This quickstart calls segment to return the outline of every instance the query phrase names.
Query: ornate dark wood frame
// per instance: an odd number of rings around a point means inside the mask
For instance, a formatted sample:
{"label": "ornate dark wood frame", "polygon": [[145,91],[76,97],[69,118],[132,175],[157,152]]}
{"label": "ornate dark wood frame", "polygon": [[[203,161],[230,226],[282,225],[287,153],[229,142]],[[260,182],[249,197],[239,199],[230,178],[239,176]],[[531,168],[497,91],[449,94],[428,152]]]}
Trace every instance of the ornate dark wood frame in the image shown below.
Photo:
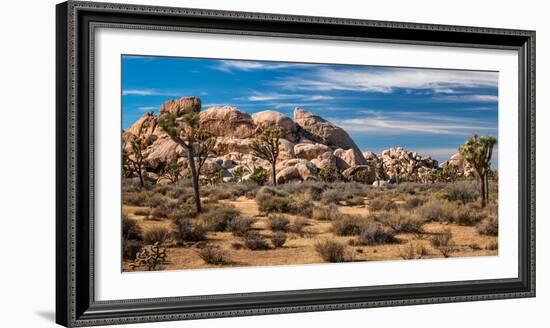
{"label": "ornate dark wood frame", "polygon": [[[57,235],[56,322],[65,326],[82,326],[283,313],[482,300],[527,297],[535,297],[535,31],[530,31],[332,18],[237,12],[70,1],[57,5],[56,91],[57,125],[56,183]],[[93,158],[94,154],[93,51],[94,30],[98,27],[105,27],[257,35],[268,37],[283,37],[398,43],[406,44],[511,49],[519,53],[519,207],[518,211],[519,229],[519,277],[512,279],[461,281],[417,284],[325,289],[152,299],[135,299],[112,301],[95,301],[94,296],[94,256],[93,223],[94,175]]]}

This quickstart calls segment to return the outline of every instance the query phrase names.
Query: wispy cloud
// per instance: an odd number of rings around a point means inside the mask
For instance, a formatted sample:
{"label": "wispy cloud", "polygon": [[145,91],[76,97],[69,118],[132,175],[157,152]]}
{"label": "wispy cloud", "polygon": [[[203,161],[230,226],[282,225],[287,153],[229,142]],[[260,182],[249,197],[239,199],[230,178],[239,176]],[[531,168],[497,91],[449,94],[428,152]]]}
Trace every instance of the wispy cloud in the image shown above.
{"label": "wispy cloud", "polygon": [[288,68],[312,68],[319,65],[317,64],[307,64],[295,63],[273,62],[247,61],[229,60],[221,60],[218,64],[212,67],[217,70],[225,72],[240,71],[268,70],[272,70]]}
{"label": "wispy cloud", "polygon": [[436,135],[462,135],[466,136],[470,134],[474,131],[486,133],[496,133],[497,128],[492,123],[481,120],[458,118],[457,117],[418,112],[391,112],[383,113],[375,111],[361,111],[365,115],[360,118],[342,119],[334,118],[330,119],[348,132],[391,135],[429,134]]}
{"label": "wispy cloud", "polygon": [[324,91],[339,90],[391,93],[396,89],[428,89],[438,93],[454,93],[456,88],[481,88],[498,87],[498,73],[494,72],[464,71],[400,68],[370,69],[344,69],[322,68],[309,76],[301,77],[291,76],[273,83],[278,86],[286,89]]}
{"label": "wispy cloud", "polygon": [[151,89],[125,89],[121,92],[123,96],[131,95],[140,96],[178,96],[178,94],[174,92],[160,91],[161,90]]}
{"label": "wispy cloud", "polygon": [[335,98],[331,96],[321,95],[288,94],[278,93],[265,93],[253,92],[253,95],[245,97],[238,98],[236,99],[249,101],[254,102],[261,102],[283,100],[291,100],[293,99],[303,101],[312,101],[331,100]]}
{"label": "wispy cloud", "polygon": [[498,102],[498,96],[494,95],[478,94],[468,94],[464,95],[449,95],[438,97],[434,97],[434,100],[446,102]]}

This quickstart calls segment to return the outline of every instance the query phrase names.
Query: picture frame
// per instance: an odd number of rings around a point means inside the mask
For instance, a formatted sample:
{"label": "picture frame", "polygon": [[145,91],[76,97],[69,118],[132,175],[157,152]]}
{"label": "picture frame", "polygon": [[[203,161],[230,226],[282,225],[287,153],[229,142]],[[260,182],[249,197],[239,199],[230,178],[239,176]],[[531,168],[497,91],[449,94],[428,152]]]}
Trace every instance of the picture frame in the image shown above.
{"label": "picture frame", "polygon": [[[349,309],[529,297],[535,297],[535,31],[473,27],[270,14],[73,1],[57,4],[56,45],[56,323],[68,327],[257,315]],[[388,285],[274,291],[266,290],[260,292],[111,300],[96,300],[95,295],[95,257],[97,244],[94,238],[95,187],[94,180],[95,139],[94,92],[94,33],[99,26],[134,30],[177,31],[263,37],[280,37],[306,39],[397,44],[403,46],[423,45],[436,47],[490,49],[504,49],[516,52],[518,57],[518,217],[518,276],[514,278],[449,281]]]}

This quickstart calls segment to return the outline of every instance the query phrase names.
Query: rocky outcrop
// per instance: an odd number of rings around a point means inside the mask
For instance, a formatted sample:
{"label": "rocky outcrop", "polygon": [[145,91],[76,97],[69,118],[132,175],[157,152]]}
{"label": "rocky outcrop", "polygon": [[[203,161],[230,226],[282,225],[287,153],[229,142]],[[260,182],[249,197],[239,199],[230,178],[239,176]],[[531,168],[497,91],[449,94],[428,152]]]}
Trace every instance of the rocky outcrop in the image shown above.
{"label": "rocky outcrop", "polygon": [[[251,116],[245,112],[231,106],[211,107],[201,112],[201,99],[194,97],[185,97],[168,101],[161,106],[160,115],[174,113],[179,116],[190,110],[199,113],[199,125],[215,137],[213,148],[203,170],[214,171],[222,171],[224,179],[230,180],[236,168],[240,168],[241,176],[243,169],[248,176],[256,167],[262,167],[269,171],[271,167],[269,162],[254,156],[250,148],[250,143],[260,130],[271,127],[279,127],[285,132],[279,142],[279,151],[276,180],[280,183],[297,180],[302,181],[317,179],[320,170],[330,168],[339,171],[339,176],[351,181],[371,184],[376,181],[377,186],[406,177],[422,178],[437,168],[437,162],[429,157],[400,148],[389,148],[378,154],[368,151],[362,153],[352,139],[344,130],[330,122],[312,113],[297,108],[294,112],[294,121],[282,114],[271,110],[262,111]],[[122,132],[124,150],[132,152],[130,141],[138,136],[144,141],[143,164],[149,180],[159,175],[167,162],[177,161],[182,163],[182,175],[187,169],[187,154],[185,149],[173,141],[158,125],[158,117],[151,113],[145,113],[126,131]],[[458,153],[441,166],[456,165],[460,174],[468,176],[474,173]]]}
{"label": "rocky outcrop", "polygon": [[441,168],[445,168],[451,165],[456,167],[458,176],[463,176],[468,177],[473,176],[475,175],[475,171],[473,167],[467,162],[466,162],[463,157],[460,153],[456,153],[450,157],[450,159],[444,162],[440,165]]}
{"label": "rocky outcrop", "polygon": [[257,129],[264,129],[273,127],[277,127],[282,129],[284,133],[284,138],[292,142],[296,142],[299,138],[297,132],[298,130],[296,124],[289,118],[282,113],[270,110],[260,112],[252,114],[252,119]]}
{"label": "rocky outcrop", "polygon": [[367,164],[362,154],[357,146],[348,134],[341,128],[315,114],[296,108],[294,111],[294,121],[302,130],[305,136],[313,139],[318,142],[334,148],[341,148],[345,150],[351,149],[354,153],[359,165]]}
{"label": "rocky outcrop", "polygon": [[322,154],[326,152],[330,152],[331,148],[325,145],[317,143],[313,144],[314,143],[299,143],[294,146],[294,153],[296,158],[298,158],[310,160],[314,159],[318,157]]}
{"label": "rocky outcrop", "polygon": [[196,97],[189,96],[187,97],[183,97],[179,99],[170,100],[161,105],[160,110],[160,114],[174,113],[179,116],[183,115],[186,110],[190,109],[195,112],[200,112],[201,108],[201,100]]}
{"label": "rocky outcrop", "polygon": [[358,166],[353,166],[343,171],[342,174],[348,181],[353,181],[362,183],[371,184],[375,181],[376,176],[373,168],[367,165],[356,165]]}
{"label": "rocky outcrop", "polygon": [[291,159],[282,162],[277,165],[277,173],[276,177],[277,183],[286,183],[292,181],[299,181],[316,180],[317,172],[317,167],[310,162],[304,159]]}
{"label": "rocky outcrop", "polygon": [[213,135],[217,137],[232,137],[244,139],[253,137],[255,132],[255,125],[250,115],[243,111],[231,106],[223,106],[221,107],[211,107],[204,111],[200,112],[200,126]]}

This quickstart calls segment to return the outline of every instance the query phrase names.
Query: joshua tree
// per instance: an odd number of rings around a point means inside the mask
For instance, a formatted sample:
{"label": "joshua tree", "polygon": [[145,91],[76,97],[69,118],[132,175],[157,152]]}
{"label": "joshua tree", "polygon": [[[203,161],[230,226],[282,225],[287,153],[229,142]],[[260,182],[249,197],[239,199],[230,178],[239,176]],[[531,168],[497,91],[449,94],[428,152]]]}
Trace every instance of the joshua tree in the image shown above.
{"label": "joshua tree", "polygon": [[488,200],[488,195],[489,191],[488,184],[488,179],[493,151],[493,147],[497,141],[493,136],[480,136],[475,134],[467,140],[464,145],[459,148],[459,152],[464,158],[475,170],[480,182],[481,196],[481,206],[484,208]]}
{"label": "joshua tree", "polygon": [[181,177],[181,170],[183,166],[181,162],[180,164],[177,160],[172,160],[174,161],[167,162],[163,168],[162,167],[161,176],[162,177],[168,180],[172,183],[177,183],[179,180],[180,175]]}
{"label": "joshua tree", "polygon": [[195,159],[197,155],[195,152],[196,146],[199,142],[197,138],[200,131],[199,120],[200,105],[198,109],[197,109],[190,105],[183,108],[179,108],[176,112],[181,114],[179,115],[173,112],[161,115],[158,121],[159,126],[165,131],[174,142],[181,146],[186,150],[189,167],[193,184],[195,204],[197,213],[201,212],[200,192],[199,188],[198,173],[196,166]]}
{"label": "joshua tree", "polygon": [[143,168],[143,158],[142,151],[145,147],[145,142],[139,137],[134,137],[130,139],[131,150],[131,154],[128,154],[127,151],[123,149],[123,170],[131,174],[134,173],[139,177],[140,185],[142,187],[144,187]]}
{"label": "joshua tree", "polygon": [[283,134],[283,130],[280,128],[274,127],[276,128],[268,128],[260,132],[258,136],[251,142],[250,147],[254,156],[255,156],[268,161],[271,165],[272,169],[272,177],[273,185],[276,185],[276,164],[279,154],[279,141]]}
{"label": "joshua tree", "polygon": [[209,132],[199,129],[195,134],[195,153],[197,164],[196,162],[197,171],[199,175],[202,173],[202,169],[208,157],[212,152],[213,148],[215,144],[215,140]]}

